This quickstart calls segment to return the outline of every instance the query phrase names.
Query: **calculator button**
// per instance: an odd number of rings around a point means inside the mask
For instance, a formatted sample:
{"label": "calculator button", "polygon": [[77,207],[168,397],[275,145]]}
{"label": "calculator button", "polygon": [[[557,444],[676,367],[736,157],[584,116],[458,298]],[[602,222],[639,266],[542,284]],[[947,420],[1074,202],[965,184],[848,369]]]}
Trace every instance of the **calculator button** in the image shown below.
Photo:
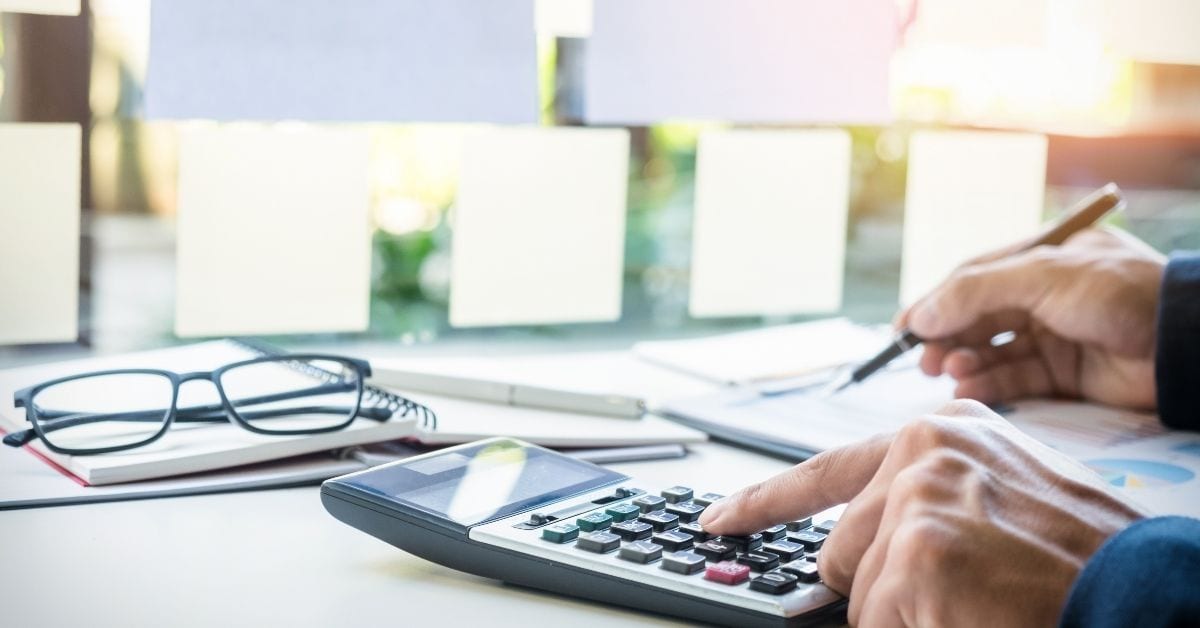
{"label": "calculator button", "polygon": [[664,554],[662,558],[662,568],[669,571],[686,575],[690,575],[698,572],[704,570],[705,562],[705,557],[690,551],[680,551],[678,552]]}
{"label": "calculator button", "polygon": [[753,551],[762,547],[763,541],[762,535],[756,533],[751,535],[741,536],[721,536],[720,540],[735,546],[739,552]]}
{"label": "calculator button", "polygon": [[801,530],[803,531],[789,533],[788,540],[801,544],[809,551],[814,551],[820,549],[827,535],[810,530]]}
{"label": "calculator button", "polygon": [[709,540],[695,545],[693,549],[694,552],[703,556],[709,560],[714,562],[731,560],[736,556],[736,549],[733,545],[717,540]]}
{"label": "calculator button", "polygon": [[541,526],[553,520],[552,518],[540,513],[532,513],[529,517],[526,523],[530,526]]}
{"label": "calculator button", "polygon": [[637,506],[629,503],[623,503],[606,508],[605,513],[612,517],[613,521],[620,522],[635,519],[641,511]]}
{"label": "calculator button", "polygon": [[691,535],[697,543],[709,540],[712,536],[704,530],[700,524],[693,522],[679,524],[678,530]]}
{"label": "calculator button", "polygon": [[754,579],[750,583],[750,589],[766,593],[777,595],[783,594],[795,589],[798,581],[798,576],[788,573],[779,571],[764,574]]}
{"label": "calculator button", "polygon": [[681,486],[675,486],[661,491],[661,496],[669,503],[673,504],[687,501],[692,499],[694,491],[690,488]]}
{"label": "calculator button", "polygon": [[690,500],[694,503],[703,507],[706,507],[719,500],[725,497],[724,495],[713,493],[705,493]]}
{"label": "calculator button", "polygon": [[822,522],[813,526],[813,530],[819,533],[825,534],[829,534],[835,527],[837,522],[834,520],[826,520]]}
{"label": "calculator button", "polygon": [[650,538],[653,532],[653,527],[649,524],[638,521],[627,521],[614,524],[608,530],[617,535],[623,540],[629,542],[646,539]]}
{"label": "calculator button", "polygon": [[807,552],[805,555],[805,560],[815,563],[818,562],[820,551]]}
{"label": "calculator button", "polygon": [[779,570],[797,576],[800,582],[809,583],[816,583],[819,579],[818,567],[815,563],[804,560],[799,560],[788,563],[782,566]]}
{"label": "calculator button", "polygon": [[773,542],[785,538],[787,530],[786,526],[782,525],[775,525],[760,532],[765,542]]}
{"label": "calculator button", "polygon": [[662,497],[651,495],[645,495],[630,502],[639,507],[642,513],[648,513],[663,510],[667,501]]}
{"label": "calculator button", "polygon": [[682,502],[680,503],[671,503],[666,506],[666,512],[673,514],[679,517],[681,522],[693,522],[697,520],[705,508],[690,502]]}
{"label": "calculator button", "polygon": [[706,571],[705,578],[709,580],[725,584],[732,585],[740,584],[748,579],[750,572],[750,568],[732,561],[722,561],[708,566]]}
{"label": "calculator button", "polygon": [[771,543],[765,543],[762,550],[779,556],[780,560],[787,562],[803,558],[805,553],[804,545],[785,540],[782,540]]}
{"label": "calculator button", "polygon": [[679,524],[679,517],[673,514],[660,511],[656,511],[641,515],[638,520],[651,525],[656,532],[660,532],[672,529],[677,528]]}
{"label": "calculator button", "polygon": [[583,532],[592,532],[602,530],[608,528],[613,522],[613,517],[602,512],[593,512],[576,520],[576,523]]}
{"label": "calculator button", "polygon": [[787,530],[795,532],[795,531],[799,531],[809,527],[812,525],[812,517],[806,517],[806,518],[791,522],[786,524]]}
{"label": "calculator button", "polygon": [[643,540],[625,544],[620,550],[619,557],[622,559],[642,564],[650,563],[660,559],[662,555],[663,547],[650,541]]}
{"label": "calculator button", "polygon": [[579,527],[569,523],[560,523],[544,528],[541,535],[542,539],[555,543],[566,543],[575,540],[579,535],[580,531]]}
{"label": "calculator button", "polygon": [[615,534],[601,531],[584,534],[578,537],[576,547],[582,550],[602,554],[611,552],[617,549],[620,545],[621,537]]}
{"label": "calculator button", "polygon": [[737,562],[747,566],[756,572],[764,572],[769,571],[778,567],[780,560],[778,556],[772,553],[762,552],[749,552],[738,555]]}
{"label": "calculator button", "polygon": [[670,552],[674,552],[691,548],[694,544],[695,540],[691,535],[677,530],[670,530],[655,535],[651,538],[655,543],[662,545],[665,550]]}

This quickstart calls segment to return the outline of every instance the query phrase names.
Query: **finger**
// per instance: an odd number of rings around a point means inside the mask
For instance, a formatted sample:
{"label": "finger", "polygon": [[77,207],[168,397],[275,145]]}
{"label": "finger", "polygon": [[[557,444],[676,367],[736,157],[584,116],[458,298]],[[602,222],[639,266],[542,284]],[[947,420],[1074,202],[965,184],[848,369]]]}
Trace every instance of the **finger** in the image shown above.
{"label": "finger", "polygon": [[949,345],[941,342],[934,341],[923,343],[923,351],[919,363],[920,368],[922,372],[929,376],[934,377],[940,376],[943,372],[943,367],[947,354],[952,349]]}
{"label": "finger", "polygon": [[892,440],[892,435],[882,435],[857,444],[825,451],[794,467],[763,482],[748,487],[711,505],[702,513],[699,522],[711,534],[744,534],[751,533],[781,522],[808,516],[835,505],[847,502],[861,491],[875,473],[886,454]]}
{"label": "finger", "polygon": [[881,473],[877,473],[871,484],[849,503],[839,520],[838,524],[830,533],[823,545],[819,558],[819,570],[826,585],[846,595],[850,592],[862,558],[876,538],[880,520],[885,508],[888,484],[880,478]]}
{"label": "finger", "polygon": [[875,589],[876,583],[882,571],[890,542],[890,538],[879,534],[864,554],[854,577],[849,596],[850,600],[847,615],[850,624],[859,625],[863,609],[867,602],[880,592]]}
{"label": "finger", "polygon": [[1048,280],[1046,270],[1049,257],[1038,249],[1001,260],[972,266],[954,274],[914,307],[908,318],[910,328],[920,336],[927,339],[947,338],[963,332],[988,316],[1009,310],[1029,312],[1034,309],[1054,283]]}
{"label": "finger", "polygon": [[979,346],[957,348],[947,352],[940,370],[957,380],[961,380],[1002,363],[1021,360],[1037,353],[1038,349],[1036,341],[1031,334],[1023,334],[1015,337],[1011,342],[998,346],[987,344]]}
{"label": "finger", "polygon": [[901,604],[905,597],[909,595],[914,583],[906,582],[904,578],[889,576],[873,587],[867,599],[862,602],[861,610],[857,618],[858,622],[852,620],[849,622],[862,628],[903,628],[908,625],[905,620]]}
{"label": "finger", "polygon": [[955,396],[973,399],[988,404],[1035,396],[1045,396],[1055,392],[1053,380],[1043,361],[1038,357],[1030,357],[1018,361],[1002,363],[960,380],[955,391]]}

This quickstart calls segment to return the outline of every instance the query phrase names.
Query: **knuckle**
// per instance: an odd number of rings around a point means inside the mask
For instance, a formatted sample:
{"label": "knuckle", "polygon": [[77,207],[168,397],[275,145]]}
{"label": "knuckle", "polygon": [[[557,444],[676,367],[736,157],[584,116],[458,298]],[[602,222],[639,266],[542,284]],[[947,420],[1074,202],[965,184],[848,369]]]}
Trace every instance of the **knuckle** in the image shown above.
{"label": "knuckle", "polygon": [[993,418],[996,414],[984,404],[974,399],[956,399],[945,404],[936,411],[937,415],[947,417]]}
{"label": "knuckle", "polygon": [[922,447],[933,447],[946,442],[947,435],[950,431],[945,421],[931,415],[926,415],[915,419],[907,423],[899,432],[899,439],[907,444]]}
{"label": "knuckle", "polygon": [[895,534],[893,541],[902,559],[912,568],[940,571],[939,567],[954,557],[955,536],[950,527],[941,521],[931,516],[915,517],[902,526]]}

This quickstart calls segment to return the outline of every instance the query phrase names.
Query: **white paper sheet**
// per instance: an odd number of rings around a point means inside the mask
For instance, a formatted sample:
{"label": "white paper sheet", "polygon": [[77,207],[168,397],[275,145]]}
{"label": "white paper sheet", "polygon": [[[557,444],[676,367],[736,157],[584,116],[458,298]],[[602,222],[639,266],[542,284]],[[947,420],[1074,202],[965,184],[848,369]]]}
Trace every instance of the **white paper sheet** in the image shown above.
{"label": "white paper sheet", "polygon": [[536,122],[538,114],[533,0],[436,0],[358,0],[349,4],[335,0],[173,0],[153,4],[150,60],[146,99],[148,117],[270,120],[291,119],[314,120],[481,121],[504,123]]}
{"label": "white paper sheet", "polygon": [[1194,0],[1106,0],[1103,4],[1105,10],[1104,29],[1106,42],[1112,50],[1118,54],[1137,61],[1161,63],[1195,65],[1200,63],[1200,3]]}
{"label": "white paper sheet", "polygon": [[572,37],[578,38],[590,36],[592,30],[593,8],[593,0],[536,0],[535,11],[536,30],[539,34],[560,37]]}
{"label": "white paper sheet", "polygon": [[81,134],[77,124],[13,124],[0,124],[0,296],[0,345],[76,340],[78,330]]}
{"label": "white paper sheet", "polygon": [[951,0],[919,0],[915,19],[906,36],[906,45],[943,44],[964,46],[974,48],[1008,46],[1040,46],[1045,43],[1047,20],[1048,0],[977,0],[970,2]]}
{"label": "white paper sheet", "polygon": [[841,307],[851,156],[851,139],[842,129],[798,131],[709,131],[700,136],[698,147],[695,210],[689,311],[695,317],[763,315],[833,312]]}
{"label": "white paper sheet", "polygon": [[1013,243],[1036,232],[1043,212],[1047,145],[1046,136],[1035,134],[990,132],[922,131],[913,134],[910,144],[901,274],[901,302],[909,305],[938,284],[959,264],[976,255]]}
{"label": "white paper sheet", "polygon": [[624,129],[540,128],[486,129],[466,139],[454,220],[449,321],[455,326],[473,326],[610,321],[620,316],[629,136]]}
{"label": "white paper sheet", "polygon": [[207,126],[184,130],[180,154],[176,333],[181,336],[240,335],[364,330],[368,323],[370,255],[368,168],[369,139],[366,131],[309,127],[293,128],[251,125]]}
{"label": "white paper sheet", "polygon": [[895,3],[890,0],[848,0],[836,3],[817,0],[606,0],[596,3],[593,28],[586,59],[586,118],[592,123],[655,123],[667,119],[711,119],[741,122],[830,122],[878,123],[889,119],[888,67],[898,28]]}
{"label": "white paper sheet", "polygon": [[80,0],[0,0],[0,12],[28,13],[54,15],[79,15],[81,8]]}

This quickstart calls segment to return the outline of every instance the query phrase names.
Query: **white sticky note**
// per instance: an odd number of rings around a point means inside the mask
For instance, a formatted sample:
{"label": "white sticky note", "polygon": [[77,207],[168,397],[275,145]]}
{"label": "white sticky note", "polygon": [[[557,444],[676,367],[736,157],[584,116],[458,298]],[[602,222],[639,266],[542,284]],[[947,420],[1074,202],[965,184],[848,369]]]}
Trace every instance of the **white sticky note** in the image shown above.
{"label": "white sticky note", "polygon": [[0,125],[0,296],[0,345],[29,343],[74,341],[78,334],[78,301],[79,279],[81,131],[77,124],[37,124],[9,123]]}
{"label": "white sticky note", "polygon": [[695,317],[769,315],[837,311],[841,305],[851,159],[851,138],[843,129],[796,131],[764,131],[754,130],[710,131],[700,135],[697,157],[696,190],[689,311]]}
{"label": "white sticky note", "polygon": [[146,103],[147,117],[229,120],[398,121],[529,123],[539,119],[533,0],[356,0],[352,3],[328,0],[172,0],[153,3]]}
{"label": "white sticky note", "polygon": [[610,321],[620,318],[629,137],[624,129],[542,128],[493,128],[468,137],[465,143],[454,221],[449,321],[455,326],[475,326]]}
{"label": "white sticky note", "polygon": [[179,177],[176,332],[180,336],[199,336],[354,331],[366,329],[369,318],[370,247],[368,166],[369,136],[365,131],[321,128],[278,128],[250,125],[185,129],[180,140]]}
{"label": "white sticky note", "polygon": [[897,35],[897,13],[894,0],[848,0],[832,2],[821,0],[604,0],[595,4],[593,29],[586,55],[586,119],[593,123],[656,123],[669,119],[697,119],[742,122],[815,122],[878,123],[889,119],[889,61]]}
{"label": "white sticky note", "polygon": [[1113,51],[1120,55],[1137,61],[1172,64],[1200,65],[1200,3],[1195,0],[1106,0],[1104,4],[1106,9],[1103,23],[1106,42]]}
{"label": "white sticky note", "polygon": [[540,35],[581,38],[590,36],[592,30],[593,10],[593,0],[536,0],[535,11],[536,30]]}
{"label": "white sticky note", "polygon": [[35,14],[60,15],[79,15],[81,11],[81,0],[0,0],[0,12],[28,13]]}
{"label": "white sticky note", "polygon": [[999,132],[921,131],[913,134],[910,141],[900,289],[902,304],[911,304],[937,285],[958,265],[972,257],[1018,241],[1037,232],[1043,212],[1047,147],[1047,137],[1037,134]]}
{"label": "white sticky note", "polygon": [[906,43],[915,45],[932,44],[958,45],[972,48],[1010,46],[1041,46],[1045,44],[1049,0],[975,0],[969,3],[958,0],[918,0],[915,19],[905,36]]}

